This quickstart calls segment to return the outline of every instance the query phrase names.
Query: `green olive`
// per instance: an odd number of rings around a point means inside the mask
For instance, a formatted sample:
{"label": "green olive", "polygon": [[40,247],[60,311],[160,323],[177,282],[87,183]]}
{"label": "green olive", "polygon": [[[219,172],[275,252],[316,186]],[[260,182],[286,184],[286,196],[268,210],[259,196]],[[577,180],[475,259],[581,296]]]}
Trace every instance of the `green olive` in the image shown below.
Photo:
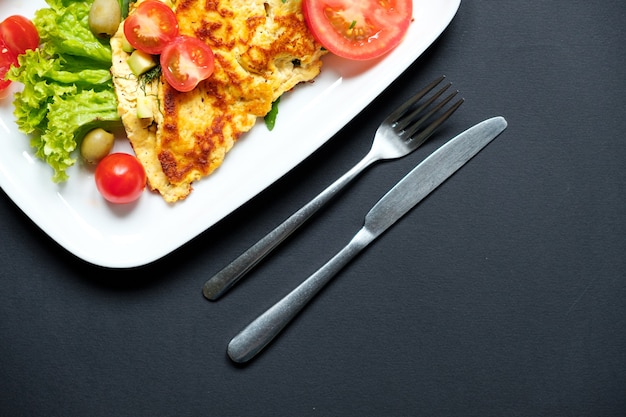
{"label": "green olive", "polygon": [[121,21],[121,9],[118,0],[95,0],[92,5],[89,14],[88,20],[91,31],[98,37],[112,37],[117,31]]}
{"label": "green olive", "polygon": [[102,159],[109,154],[113,147],[115,138],[113,134],[101,128],[96,128],[86,134],[82,141],[80,150],[82,156],[85,161],[91,164],[97,164]]}

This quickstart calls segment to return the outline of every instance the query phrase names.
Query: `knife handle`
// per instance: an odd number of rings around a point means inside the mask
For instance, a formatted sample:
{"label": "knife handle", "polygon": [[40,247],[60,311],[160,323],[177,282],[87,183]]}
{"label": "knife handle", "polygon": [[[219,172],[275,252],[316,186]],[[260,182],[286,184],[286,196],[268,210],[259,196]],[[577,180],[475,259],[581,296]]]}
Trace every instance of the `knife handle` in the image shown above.
{"label": "knife handle", "polygon": [[375,238],[365,227],[358,232],[348,244],[316,272],[304,281],[297,287],[253,321],[230,341],[228,348],[228,355],[234,362],[243,363],[251,359],[273,340],[283,329],[328,282],[355,256]]}

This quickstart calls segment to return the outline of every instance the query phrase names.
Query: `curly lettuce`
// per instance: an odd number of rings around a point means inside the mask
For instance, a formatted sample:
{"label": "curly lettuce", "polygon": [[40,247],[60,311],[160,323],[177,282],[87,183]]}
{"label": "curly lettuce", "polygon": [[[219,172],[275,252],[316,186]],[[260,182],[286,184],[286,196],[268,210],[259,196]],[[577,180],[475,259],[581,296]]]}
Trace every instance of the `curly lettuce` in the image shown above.
{"label": "curly lettuce", "polygon": [[31,136],[31,146],[36,149],[35,155],[50,165],[54,172],[52,179],[57,183],[68,180],[67,169],[75,163],[73,153],[86,128],[121,126],[110,69],[112,57],[111,49],[107,41],[100,40],[89,30],[88,15],[93,0],[45,0],[50,7],[38,10],[33,21],[39,32],[42,45],[35,51],[30,51],[19,57],[19,67],[12,67],[7,77],[24,85],[23,90],[15,94],[14,102],[16,121],[20,130]]}

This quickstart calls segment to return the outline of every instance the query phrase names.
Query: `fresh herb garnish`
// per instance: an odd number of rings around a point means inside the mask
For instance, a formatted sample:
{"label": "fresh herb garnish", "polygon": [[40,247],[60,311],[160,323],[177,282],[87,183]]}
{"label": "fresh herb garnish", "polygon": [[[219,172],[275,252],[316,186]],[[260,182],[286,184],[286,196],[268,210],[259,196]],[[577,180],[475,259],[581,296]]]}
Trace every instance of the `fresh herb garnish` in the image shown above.
{"label": "fresh herb garnish", "polygon": [[162,70],[160,65],[158,65],[141,75],[140,80],[144,89],[147,84],[149,84],[156,79],[160,78],[162,73]]}
{"label": "fresh herb garnish", "polygon": [[272,104],[271,110],[268,112],[264,118],[265,123],[268,130],[272,131],[275,125],[276,120],[278,113],[278,105],[280,101],[280,96],[279,98],[275,100]]}

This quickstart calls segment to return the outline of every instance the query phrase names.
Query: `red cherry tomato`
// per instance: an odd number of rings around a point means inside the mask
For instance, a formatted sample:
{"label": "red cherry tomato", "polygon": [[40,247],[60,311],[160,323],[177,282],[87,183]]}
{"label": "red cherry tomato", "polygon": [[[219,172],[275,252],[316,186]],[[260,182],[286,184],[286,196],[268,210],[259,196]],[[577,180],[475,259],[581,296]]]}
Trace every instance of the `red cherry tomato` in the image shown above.
{"label": "red cherry tomato", "polygon": [[11,81],[5,79],[6,74],[10,69],[12,65],[17,65],[17,60],[16,56],[12,53],[4,43],[4,42],[0,37],[0,97],[10,84],[11,86]]}
{"label": "red cherry tomato", "polygon": [[146,183],[146,174],[143,167],[134,155],[123,153],[112,153],[101,160],[96,167],[95,178],[97,189],[106,200],[112,203],[120,204],[124,204],[132,202],[138,199],[144,190]]}
{"label": "red cherry tomato", "polygon": [[20,15],[12,15],[0,23],[0,36],[8,48],[15,56],[23,54],[28,50],[34,50],[39,46],[40,40],[39,34],[35,26],[32,21],[25,17]]}
{"label": "red cherry tomato", "polygon": [[125,20],[124,27],[124,33],[128,41],[134,48],[150,54],[156,55],[161,53],[164,47],[175,39],[179,31],[176,16],[170,7],[158,0],[146,0],[138,6],[136,10]]}
{"label": "red cherry tomato", "polygon": [[400,43],[407,31],[412,17],[413,0],[302,0],[303,13],[309,29],[315,38],[327,49],[334,54],[345,58],[357,60],[365,60],[380,57],[394,48]]}
{"label": "red cherry tomato", "polygon": [[160,61],[163,74],[167,82],[178,91],[185,92],[193,90],[197,85],[201,81],[208,78],[214,72],[214,55],[210,47],[197,38],[185,36],[179,36],[173,42],[166,46],[161,55]]}

